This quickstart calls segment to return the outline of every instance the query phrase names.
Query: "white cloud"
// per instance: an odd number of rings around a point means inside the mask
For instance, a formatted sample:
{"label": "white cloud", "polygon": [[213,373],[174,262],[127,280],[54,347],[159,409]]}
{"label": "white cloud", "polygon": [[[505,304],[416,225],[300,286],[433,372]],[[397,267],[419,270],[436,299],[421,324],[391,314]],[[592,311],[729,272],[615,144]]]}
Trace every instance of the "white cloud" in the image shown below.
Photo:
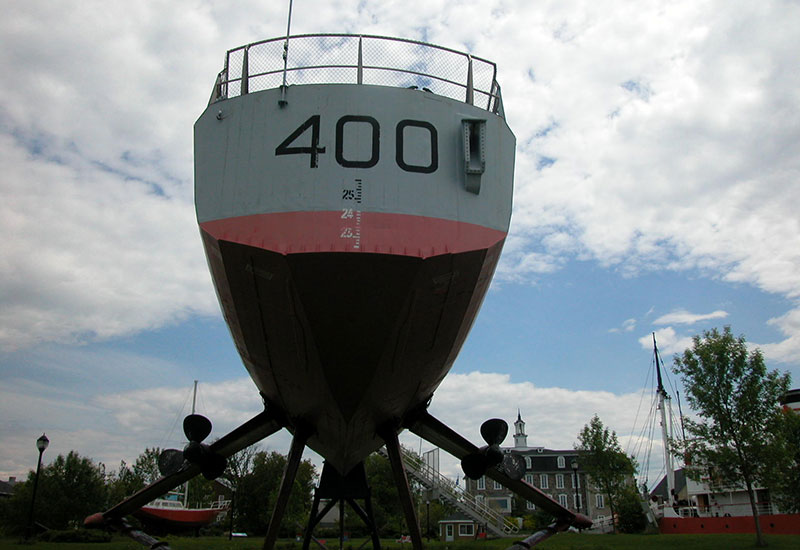
{"label": "white cloud", "polygon": [[[770,319],[769,324],[778,328],[785,337],[785,339],[777,343],[757,344],[751,346],[760,348],[766,359],[787,362],[796,362],[800,354],[800,307],[790,311],[781,317]],[[795,379],[794,383],[795,385],[799,382]]]}
{"label": "white cloud", "polygon": [[622,323],[621,327],[609,329],[609,332],[614,333],[628,332],[632,332],[636,327],[637,321],[633,318],[629,318]]}
{"label": "white cloud", "polygon": [[[648,0],[631,9],[629,2],[443,2],[338,1],[297,3],[293,19],[293,32],[345,31],[407,36],[471,51],[498,62],[508,120],[518,139],[515,203],[512,231],[498,273],[500,280],[529,281],[562,268],[570,259],[591,260],[629,275],[652,269],[693,270],[709,277],[746,284],[793,299],[800,299],[800,247],[800,194],[796,193],[800,162],[795,150],[800,138],[800,72],[796,71],[796,30],[800,21],[800,5],[784,2],[708,2]],[[192,123],[203,109],[226,49],[285,32],[286,6],[282,3],[244,2],[235,9],[214,2],[64,3],[28,1],[7,3],[1,23],[0,65],[11,75],[0,110],[0,163],[3,167],[0,212],[0,348],[13,349],[46,341],[77,342],[118,336],[217,311],[192,212]],[[531,442],[566,447],[594,411],[621,433],[628,404],[625,396],[542,388],[475,373],[472,380],[449,376],[434,402],[435,413],[476,436],[483,413],[513,418],[520,405],[531,427]],[[35,431],[52,418],[79,420],[57,427],[52,452],[69,451],[69,441],[91,441],[83,452],[106,460],[134,456],[151,440],[120,434],[126,415],[103,400],[78,405],[55,402],[16,402],[6,386],[0,407],[10,419],[10,402],[23,406],[14,418]],[[782,342],[761,345],[767,356],[786,361],[800,360],[800,308],[772,321],[785,337]],[[9,472],[9,452],[20,469],[32,442],[4,432],[0,470]],[[692,342],[669,325],[656,333],[663,353],[680,352]],[[449,395],[451,385],[476,399],[465,401]],[[641,338],[643,348],[651,347],[650,335]]]}
{"label": "white cloud", "polygon": [[[598,5],[575,2],[342,2],[299,2],[293,16],[293,32],[345,31],[408,36],[467,50],[497,61],[509,122],[518,137],[515,208],[511,236],[497,274],[500,280],[528,281],[563,268],[570,259],[593,260],[629,276],[650,269],[698,270],[707,276],[745,283],[792,298],[800,296],[800,249],[794,245],[800,229],[800,198],[795,189],[800,163],[791,146],[800,138],[794,32],[800,20],[800,7],[791,3],[648,1],[631,10],[628,2],[612,1]],[[5,349],[44,340],[69,341],[108,337],[168,323],[191,313],[214,311],[191,211],[191,127],[203,108],[227,48],[285,32],[286,5],[242,2],[235,11],[217,3],[161,2],[136,4],[88,2],[70,6],[33,1],[7,5],[0,28],[8,47],[0,51],[0,62],[14,77],[0,108],[0,153],[4,165],[2,231],[15,237],[3,247],[0,342]]]}
{"label": "white cloud", "polygon": [[[662,356],[676,354],[682,354],[687,348],[691,348],[693,344],[692,336],[680,335],[670,326],[655,331],[656,339],[659,351]],[[643,349],[653,350],[653,337],[651,333],[638,339]]]}
{"label": "white cloud", "polygon": [[0,135],[0,163],[5,167],[0,187],[5,198],[0,206],[0,233],[7,235],[0,260],[0,349],[11,350],[45,341],[68,342],[85,339],[106,338],[164,325],[194,313],[209,314],[218,311],[190,203],[153,192],[145,182],[125,181],[90,162],[73,156],[66,162],[31,154],[9,135]]}
{"label": "white cloud", "polygon": [[692,313],[684,309],[677,309],[654,320],[653,324],[657,325],[680,324],[691,325],[702,321],[714,319],[723,319],[727,317],[728,313],[722,310],[717,310],[713,312],[705,314]]}
{"label": "white cloud", "polygon": [[[26,383],[15,383],[13,392],[6,387],[0,391],[0,413],[15,429],[0,429],[4,444],[0,451],[0,476],[21,475],[30,467],[28,458],[36,453],[33,444],[38,433],[46,431],[52,443],[47,455],[51,459],[72,449],[114,468],[123,460],[130,462],[147,447],[180,447],[182,443],[181,418],[190,412],[190,388],[158,386],[112,394],[97,394],[84,402],[51,394],[41,395],[42,388],[35,388]],[[598,414],[605,424],[617,432],[623,445],[627,444],[641,396],[638,392],[620,395],[601,391],[577,391],[560,388],[541,388],[529,382],[512,382],[506,374],[474,372],[447,376],[435,395],[431,407],[431,413],[474,442],[481,443],[479,429],[482,422],[493,417],[505,418],[511,425],[520,409],[527,424],[528,445],[572,450],[578,433],[594,414]],[[200,384],[198,412],[209,417],[215,425],[210,440],[225,434],[263,409],[257,390],[249,378],[239,378],[222,382]],[[263,447],[286,453],[291,439],[288,432],[283,431],[262,443]],[[442,471],[453,478],[460,472],[457,460],[442,456]],[[406,431],[401,438],[404,444],[415,450],[420,439]],[[320,458],[310,452],[310,456],[319,466]],[[505,444],[513,444],[510,435]]]}

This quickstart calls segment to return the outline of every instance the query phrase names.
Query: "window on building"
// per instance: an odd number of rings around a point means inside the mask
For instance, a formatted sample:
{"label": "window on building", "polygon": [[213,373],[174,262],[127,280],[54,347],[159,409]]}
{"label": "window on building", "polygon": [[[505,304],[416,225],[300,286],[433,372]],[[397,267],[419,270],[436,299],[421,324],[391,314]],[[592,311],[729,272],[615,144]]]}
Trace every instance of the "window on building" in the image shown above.
{"label": "window on building", "polygon": [[484,505],[485,501],[485,499],[484,495],[480,495],[476,496],[476,502],[480,505]]}
{"label": "window on building", "polygon": [[604,495],[600,494],[596,494],[598,495],[595,495],[596,499],[596,508],[601,509],[605,507],[604,502]]}
{"label": "window on building", "polygon": [[559,494],[558,496],[559,504],[564,507],[568,507],[568,499],[566,494]]}
{"label": "window on building", "polygon": [[494,491],[495,490],[499,490],[503,489],[503,486],[498,481],[494,481],[493,484]]}
{"label": "window on building", "polygon": [[526,467],[527,469],[531,469],[532,467],[532,463],[531,458],[530,456],[526,456],[525,459]]}
{"label": "window on building", "polygon": [[557,459],[558,468],[565,468],[565,457],[563,456],[559,456]]}
{"label": "window on building", "polygon": [[534,483],[534,475],[532,474],[526,474],[525,477],[525,482],[529,484],[529,485],[533,485]]}
{"label": "window on building", "polygon": [[481,476],[477,481],[477,489],[480,490],[485,490],[485,477]]}
{"label": "window on building", "polygon": [[573,496],[574,504],[574,509],[578,510],[582,509],[582,495],[578,494],[577,494]]}
{"label": "window on building", "polygon": [[573,477],[573,488],[580,488],[581,486],[580,478],[580,474],[575,474]]}
{"label": "window on building", "polygon": [[526,506],[528,510],[534,510],[536,509],[535,504],[529,501],[528,500]]}
{"label": "window on building", "polygon": [[562,474],[557,474],[556,477],[556,488],[559,489],[563,489],[564,487],[564,475]]}
{"label": "window on building", "polygon": [[459,536],[474,536],[474,524],[459,524],[458,528],[458,532]]}
{"label": "window on building", "polygon": [[544,489],[548,489],[549,487],[547,474],[540,474],[540,488]]}
{"label": "window on building", "polygon": [[489,507],[495,509],[500,512],[511,512],[511,497],[503,497],[501,498],[489,498]]}

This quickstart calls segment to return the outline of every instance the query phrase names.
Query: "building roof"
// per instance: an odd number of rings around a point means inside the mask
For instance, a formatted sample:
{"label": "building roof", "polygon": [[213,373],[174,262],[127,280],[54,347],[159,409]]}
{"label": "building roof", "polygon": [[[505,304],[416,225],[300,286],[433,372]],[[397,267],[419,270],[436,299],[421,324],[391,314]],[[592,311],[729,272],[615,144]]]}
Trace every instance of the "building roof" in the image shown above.
{"label": "building roof", "polygon": [[[676,495],[686,486],[686,476],[683,468],[675,470],[675,488],[674,488]],[[666,474],[651,492],[651,496],[658,496],[667,499],[667,485]]]}
{"label": "building roof", "polygon": [[0,496],[10,496],[13,492],[13,488],[14,486],[8,482],[4,481],[0,481]]}
{"label": "building roof", "polygon": [[437,523],[476,523],[473,519],[460,512],[456,512],[441,520]]}

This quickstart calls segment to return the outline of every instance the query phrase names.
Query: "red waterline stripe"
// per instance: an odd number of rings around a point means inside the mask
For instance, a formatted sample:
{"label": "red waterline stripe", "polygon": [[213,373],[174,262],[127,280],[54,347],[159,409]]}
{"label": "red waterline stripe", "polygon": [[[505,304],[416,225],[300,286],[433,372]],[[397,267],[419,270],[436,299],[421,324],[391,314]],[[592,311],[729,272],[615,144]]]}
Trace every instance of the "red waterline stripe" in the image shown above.
{"label": "red waterline stripe", "polygon": [[469,223],[415,215],[369,212],[353,213],[351,218],[341,211],[319,211],[315,212],[287,212],[241,216],[203,222],[200,227],[216,239],[252,246],[284,254],[308,252],[360,252],[393,254],[419,257],[423,258],[446,253],[458,253],[488,248],[505,238],[505,232]]}

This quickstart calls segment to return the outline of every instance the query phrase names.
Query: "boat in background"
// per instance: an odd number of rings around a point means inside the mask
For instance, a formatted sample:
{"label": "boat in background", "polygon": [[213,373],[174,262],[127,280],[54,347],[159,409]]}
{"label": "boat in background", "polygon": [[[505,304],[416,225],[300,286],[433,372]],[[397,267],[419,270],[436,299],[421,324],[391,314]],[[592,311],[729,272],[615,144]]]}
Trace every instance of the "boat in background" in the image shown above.
{"label": "boat in background", "polygon": [[[159,527],[174,530],[198,529],[214,522],[222,514],[229,510],[231,503],[222,493],[208,507],[192,508],[188,507],[188,490],[189,486],[187,482],[175,490],[171,491],[163,498],[156,499],[139,509],[134,515],[143,522],[155,524]],[[198,381],[195,379],[192,400],[192,415],[196,412],[197,387]],[[228,490],[230,489],[218,479],[215,483]]]}
{"label": "boat in background", "polygon": [[210,506],[202,508],[188,508],[185,501],[166,498],[167,499],[157,499],[140,509],[135,515],[142,521],[156,523],[163,527],[175,528],[179,530],[188,529],[196,529],[213,523],[221,514],[226,513],[230,507],[230,500],[219,500],[212,502]]}
{"label": "boat in background", "polygon": [[[749,498],[745,486],[722,485],[707,475],[698,481],[691,479],[683,467],[675,468],[673,461],[681,458],[669,452],[669,440],[673,438],[675,429],[670,405],[671,399],[664,387],[661,372],[662,361],[658,352],[655,336],[653,333],[654,356],[657,378],[657,409],[659,413],[665,456],[665,475],[650,493],[650,508],[655,517],[661,534],[686,534],[755,533],[755,524]],[[755,487],[760,524],[763,534],[789,534],[800,535],[800,514],[782,513],[771,501],[769,490],[762,487]],[[785,407],[794,394],[790,391],[781,403]],[[680,424],[682,433],[682,412]],[[685,433],[680,435],[685,440]]]}

